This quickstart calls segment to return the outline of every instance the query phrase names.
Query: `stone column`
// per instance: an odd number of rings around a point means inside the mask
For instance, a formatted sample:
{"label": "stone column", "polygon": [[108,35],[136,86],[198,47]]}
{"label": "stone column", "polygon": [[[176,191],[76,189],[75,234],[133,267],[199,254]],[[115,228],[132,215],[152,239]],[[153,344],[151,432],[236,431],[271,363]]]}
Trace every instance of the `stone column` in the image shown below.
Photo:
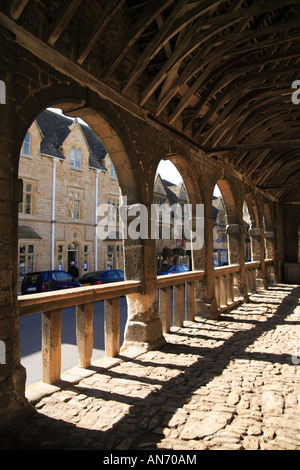
{"label": "stone column", "polygon": [[[134,217],[127,216],[125,233],[124,247],[125,277],[126,280],[140,280],[142,284],[140,293],[136,294],[131,294],[127,296],[128,311],[128,317],[125,330],[124,341],[120,352],[126,353],[129,349],[139,351],[155,349],[161,347],[165,342],[162,329],[162,324],[159,317],[158,298],[157,279],[156,256],[156,248],[155,241],[147,238],[140,237],[136,240],[131,238],[130,231],[130,224],[134,221]],[[147,217],[148,233],[150,238],[150,210],[147,206],[145,217]],[[128,212],[132,206],[123,207],[122,211],[126,210]]]}
{"label": "stone column", "polygon": [[213,249],[213,219],[211,213],[211,203],[205,204],[203,221],[204,227],[204,244],[202,248],[193,252],[193,269],[198,270],[205,270],[205,284],[199,283],[196,289],[196,315],[206,318],[218,318],[218,309],[215,294],[215,277],[214,272]]}
{"label": "stone column", "polygon": [[249,232],[251,239],[252,251],[253,261],[257,261],[260,262],[260,266],[257,270],[256,281],[256,286],[257,290],[262,290],[267,288],[267,283],[265,277],[264,244],[263,229],[259,228],[251,228]]}
{"label": "stone column", "polygon": [[240,297],[244,301],[248,301],[248,296],[245,278],[245,270],[244,247],[244,225],[236,224],[231,224],[227,226],[228,248],[228,259],[230,265],[235,264],[239,264],[239,273],[234,276],[234,283],[235,297]]}
{"label": "stone column", "polygon": [[19,317],[18,312],[17,290],[18,268],[18,203],[22,201],[22,181],[18,180],[18,163],[16,143],[16,123],[18,119],[15,106],[15,79],[14,46],[10,47],[10,35],[0,28],[0,34],[3,41],[0,45],[0,55],[2,63],[2,70],[6,72],[1,77],[6,86],[5,104],[0,104],[0,120],[1,124],[0,137],[0,276],[0,339],[5,351],[4,357],[1,358],[0,371],[0,429],[9,424],[30,406],[25,398],[25,388],[26,372],[20,361]]}
{"label": "stone column", "polygon": [[272,259],[273,261],[273,265],[269,265],[266,269],[266,279],[268,284],[273,284],[276,282],[274,264],[274,236],[274,232],[270,231],[266,232],[264,232],[265,250],[266,250],[265,257],[267,259]]}
{"label": "stone column", "polygon": [[274,259],[274,232],[268,231],[270,232],[264,232],[265,243],[266,255],[266,259]]}

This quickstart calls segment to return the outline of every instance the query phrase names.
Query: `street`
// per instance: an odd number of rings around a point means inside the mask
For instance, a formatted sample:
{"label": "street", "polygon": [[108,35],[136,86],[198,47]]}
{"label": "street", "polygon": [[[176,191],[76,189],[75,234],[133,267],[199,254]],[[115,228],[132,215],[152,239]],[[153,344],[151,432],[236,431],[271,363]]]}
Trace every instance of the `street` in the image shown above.
{"label": "street", "polygon": [[[42,314],[38,314],[28,315],[20,318],[20,335],[21,363],[26,368],[27,374],[26,386],[42,379],[42,356],[41,352],[42,332]],[[63,309],[62,320],[61,370],[63,372],[73,367],[78,365],[78,357],[76,337],[76,312],[75,307],[71,307]],[[104,301],[94,302],[94,346],[92,360],[97,360],[105,355],[104,344]],[[120,344],[123,343],[124,332],[127,316],[127,305],[125,297],[120,297]]]}

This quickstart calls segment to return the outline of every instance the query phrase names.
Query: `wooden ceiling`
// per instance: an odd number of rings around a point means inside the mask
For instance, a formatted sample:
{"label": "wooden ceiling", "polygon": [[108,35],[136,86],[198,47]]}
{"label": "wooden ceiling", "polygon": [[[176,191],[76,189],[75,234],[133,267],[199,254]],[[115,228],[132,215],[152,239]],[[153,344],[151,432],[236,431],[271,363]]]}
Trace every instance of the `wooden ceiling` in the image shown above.
{"label": "wooden ceiling", "polygon": [[300,105],[292,103],[292,83],[300,78],[300,2],[288,0],[102,0],[14,0],[1,3],[0,23],[14,31],[22,29],[46,45],[49,56],[49,48],[96,77],[100,84],[117,93],[111,95],[124,106],[131,102],[153,120],[191,140],[210,155],[216,155],[244,175],[255,185],[270,192],[276,198],[283,201],[299,200],[300,172]]}

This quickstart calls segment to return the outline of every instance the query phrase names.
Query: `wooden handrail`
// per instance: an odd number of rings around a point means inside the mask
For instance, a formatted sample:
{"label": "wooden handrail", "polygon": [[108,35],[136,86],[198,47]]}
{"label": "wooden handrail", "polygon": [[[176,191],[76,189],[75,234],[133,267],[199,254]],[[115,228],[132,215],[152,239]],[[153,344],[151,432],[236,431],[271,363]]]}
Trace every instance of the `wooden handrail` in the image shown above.
{"label": "wooden handrail", "polygon": [[179,273],[175,274],[161,275],[157,277],[158,288],[163,288],[171,286],[195,281],[204,279],[205,275],[205,271],[189,271],[191,272]]}
{"label": "wooden handrail", "polygon": [[256,268],[260,266],[260,262],[258,261],[253,261],[245,263],[245,268],[248,269]]}
{"label": "wooden handrail", "polygon": [[222,275],[224,275],[239,272],[240,266],[237,264],[234,264],[230,265],[222,266],[214,268],[215,276]]}
{"label": "wooden handrail", "polygon": [[96,286],[91,286],[68,289],[61,291],[54,291],[42,293],[25,295],[18,297],[19,309],[19,315],[22,316],[30,314],[55,310],[58,308],[62,308],[96,302],[96,301],[113,299],[119,297],[129,294],[140,292],[141,285],[141,281],[123,281]]}

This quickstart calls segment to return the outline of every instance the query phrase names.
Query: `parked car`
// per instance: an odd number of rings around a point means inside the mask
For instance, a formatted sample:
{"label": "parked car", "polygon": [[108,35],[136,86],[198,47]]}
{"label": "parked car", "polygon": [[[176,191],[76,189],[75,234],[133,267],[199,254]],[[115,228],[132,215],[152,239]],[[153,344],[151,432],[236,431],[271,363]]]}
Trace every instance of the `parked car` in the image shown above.
{"label": "parked car", "polygon": [[81,283],[68,273],[64,271],[54,270],[50,270],[48,271],[34,272],[26,274],[23,280],[21,288],[21,292],[24,296],[24,294],[40,293],[41,292],[52,291],[77,287],[81,287]]}
{"label": "parked car", "polygon": [[81,286],[92,285],[98,285],[106,283],[124,281],[124,271],[116,269],[110,269],[108,270],[92,272],[86,274],[79,279],[79,282],[83,285]]}
{"label": "parked car", "polygon": [[190,269],[183,265],[173,265],[175,266],[171,266],[163,267],[157,274],[159,275],[172,274],[186,272],[190,271]]}

